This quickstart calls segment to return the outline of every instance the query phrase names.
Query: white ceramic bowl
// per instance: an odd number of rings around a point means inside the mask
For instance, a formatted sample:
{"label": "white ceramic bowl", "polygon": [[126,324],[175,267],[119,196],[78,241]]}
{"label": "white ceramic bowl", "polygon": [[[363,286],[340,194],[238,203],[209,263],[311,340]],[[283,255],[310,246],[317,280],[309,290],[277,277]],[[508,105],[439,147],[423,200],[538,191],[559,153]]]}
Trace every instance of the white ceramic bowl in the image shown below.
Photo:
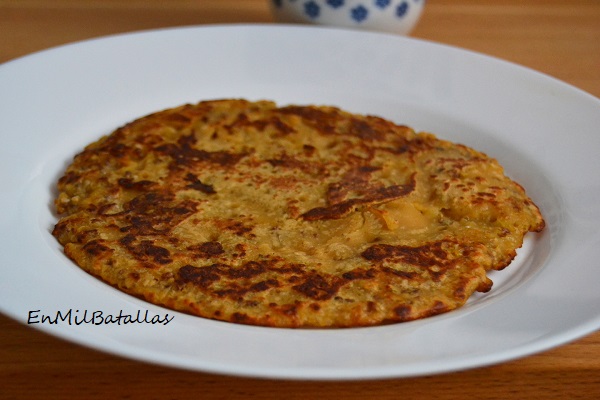
{"label": "white ceramic bowl", "polygon": [[293,23],[309,23],[389,32],[406,35],[414,28],[422,13],[426,0],[269,0],[274,17],[278,22]]}

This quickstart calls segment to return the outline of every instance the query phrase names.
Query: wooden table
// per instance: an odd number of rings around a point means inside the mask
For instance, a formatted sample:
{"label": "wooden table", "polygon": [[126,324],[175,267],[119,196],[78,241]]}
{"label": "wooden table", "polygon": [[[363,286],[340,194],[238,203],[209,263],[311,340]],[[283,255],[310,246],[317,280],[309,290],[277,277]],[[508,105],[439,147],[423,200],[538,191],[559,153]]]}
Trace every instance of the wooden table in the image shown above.
{"label": "wooden table", "polygon": [[[600,398],[600,331],[574,342],[543,353],[500,365],[449,374],[410,379],[348,382],[302,382],[252,379],[191,372],[145,364],[101,353],[53,338],[0,316],[0,399],[69,398],[100,399],[115,398],[174,399],[191,397],[201,399],[217,398],[298,399],[427,399],[476,398],[495,399],[518,398],[553,399]],[[594,0],[494,0],[429,0],[426,11],[413,36],[474,50],[521,64],[553,76],[600,97],[600,1]],[[194,24],[272,22],[266,0],[0,0],[0,63],[52,46],[113,33]]]}

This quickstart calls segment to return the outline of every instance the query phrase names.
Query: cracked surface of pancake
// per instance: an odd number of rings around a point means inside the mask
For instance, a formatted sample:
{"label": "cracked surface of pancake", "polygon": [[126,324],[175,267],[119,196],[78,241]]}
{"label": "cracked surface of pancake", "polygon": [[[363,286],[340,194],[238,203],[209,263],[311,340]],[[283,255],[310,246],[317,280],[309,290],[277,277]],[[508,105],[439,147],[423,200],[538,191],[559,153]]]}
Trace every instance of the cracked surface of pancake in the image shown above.
{"label": "cracked surface of pancake", "polygon": [[498,162],[482,153],[377,117],[353,114],[329,106],[277,106],[274,102],[227,99],[180,106],[142,117],[89,145],[76,156],[58,183],[57,210],[61,217],[53,231],[68,257],[86,271],[125,292],[163,306],[202,317],[238,323],[276,327],[360,327],[407,321],[439,314],[461,307],[475,291],[486,292],[493,286],[486,272],[505,268],[513,260],[525,234],[542,230],[545,224],[539,210],[521,186],[507,177]]}

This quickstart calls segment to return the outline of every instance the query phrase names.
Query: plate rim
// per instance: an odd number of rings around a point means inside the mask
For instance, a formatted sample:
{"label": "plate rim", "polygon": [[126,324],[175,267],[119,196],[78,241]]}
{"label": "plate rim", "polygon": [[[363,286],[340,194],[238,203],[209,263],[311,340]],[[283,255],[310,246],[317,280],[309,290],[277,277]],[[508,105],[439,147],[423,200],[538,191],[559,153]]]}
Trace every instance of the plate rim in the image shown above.
{"label": "plate rim", "polygon": [[[352,31],[344,28],[314,27],[279,24],[216,24],[207,25],[154,29],[110,35],[78,41],[57,46],[17,58],[0,64],[0,84],[4,70],[4,66],[22,62],[34,62],[36,58],[42,58],[47,54],[53,54],[60,49],[80,46],[84,46],[91,42],[106,41],[121,37],[143,36],[149,34],[158,34],[169,31],[174,32],[179,32],[183,30],[213,30],[217,29],[236,30],[243,29],[258,30],[289,29],[307,31],[325,31],[344,32],[349,35],[372,35],[376,37],[386,37],[390,40],[398,40],[410,43],[422,43],[428,46],[432,45],[436,47],[480,57],[495,63],[500,63],[512,68],[517,68],[528,74],[533,73],[555,85],[559,85],[565,90],[575,93],[579,96],[587,96],[588,100],[593,101],[600,105],[599,99],[589,93],[541,72],[507,61],[470,50],[422,39],[399,37],[389,34],[374,32],[362,32]],[[213,364],[213,369],[207,368],[202,370],[208,372],[217,372],[227,374],[260,377],[270,377],[292,379],[367,379],[424,375],[430,372],[422,371],[411,374],[406,372],[399,375],[392,372],[393,367],[384,368],[379,373],[360,371],[350,373],[346,370],[333,370],[308,372],[310,368],[305,371],[296,367],[287,372],[279,370],[258,372],[249,370],[243,371],[231,366],[215,369]],[[506,352],[500,357],[479,356],[481,361],[465,365],[458,361],[454,367],[440,367],[432,373],[446,372],[488,365],[530,355],[575,340],[600,328],[600,314],[595,319],[589,320],[587,326],[573,327],[544,342],[535,342],[536,346],[522,344],[526,349],[515,349],[512,353]],[[70,333],[58,332],[40,327],[43,332],[71,341],[90,347],[96,348],[80,338],[70,337]],[[159,363],[175,367],[183,368],[175,362],[171,363],[161,362],[151,357],[143,358],[128,353],[127,357],[149,362]],[[4,304],[0,303],[0,312],[22,323],[18,316],[5,309]],[[103,348],[102,351],[111,352],[111,348]],[[123,352],[113,352],[113,354],[122,356]],[[186,369],[195,369],[190,367],[182,366]]]}

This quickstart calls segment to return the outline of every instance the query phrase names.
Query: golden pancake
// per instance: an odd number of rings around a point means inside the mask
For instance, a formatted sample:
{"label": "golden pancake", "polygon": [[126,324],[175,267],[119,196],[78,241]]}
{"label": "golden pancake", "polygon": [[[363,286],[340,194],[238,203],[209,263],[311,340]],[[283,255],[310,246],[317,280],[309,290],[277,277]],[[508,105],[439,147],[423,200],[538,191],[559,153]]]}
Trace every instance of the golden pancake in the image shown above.
{"label": "golden pancake", "polygon": [[447,312],[463,305],[475,291],[490,291],[492,284],[486,273],[510,265],[527,232],[540,232],[545,224],[539,210],[521,186],[507,177],[498,162],[482,153],[377,117],[352,114],[330,106],[278,106],[272,102],[230,99],[201,102],[161,111],[133,121],[94,143],[77,155],[58,182],[57,210],[61,217],[53,232],[69,258],[86,271],[125,292],[166,307],[210,319],[272,327],[361,327],[408,321]]}

